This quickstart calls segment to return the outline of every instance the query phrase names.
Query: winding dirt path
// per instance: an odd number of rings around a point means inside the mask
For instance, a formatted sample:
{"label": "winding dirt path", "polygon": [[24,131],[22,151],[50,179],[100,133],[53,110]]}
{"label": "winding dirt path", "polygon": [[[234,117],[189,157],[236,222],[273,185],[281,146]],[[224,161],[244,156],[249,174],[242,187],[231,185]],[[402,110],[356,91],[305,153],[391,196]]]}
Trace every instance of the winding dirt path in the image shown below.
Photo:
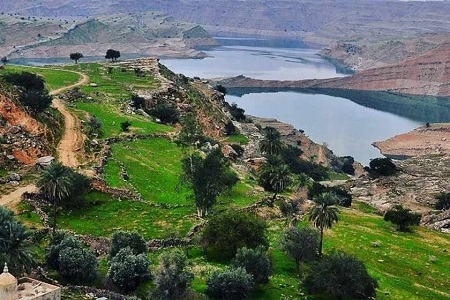
{"label": "winding dirt path", "polygon": [[[76,167],[80,165],[76,155],[82,149],[84,141],[83,135],[79,129],[79,120],[69,113],[61,100],[56,97],[53,101],[53,106],[60,111],[64,117],[65,127],[65,131],[57,149],[59,160],[65,165],[71,167]],[[14,210],[19,202],[21,201],[22,194],[26,192],[30,193],[39,191],[34,184],[27,184],[29,185],[19,187],[11,193],[4,195],[0,197],[0,206],[6,206]],[[77,83],[50,91],[50,95],[55,96],[69,89],[89,83],[89,77],[83,73],[72,71],[75,73],[79,74],[81,78]]]}
{"label": "winding dirt path", "polygon": [[[58,160],[65,165],[69,167],[77,167],[81,164],[78,159],[77,154],[83,149],[84,137],[80,129],[80,121],[70,113],[59,98],[55,98],[53,101],[53,107],[59,110],[62,115],[63,115],[65,124],[65,130],[61,140],[57,148]],[[89,83],[89,77],[83,73],[75,72],[81,76],[81,78],[77,83],[51,91],[50,94],[54,96],[75,87]]]}

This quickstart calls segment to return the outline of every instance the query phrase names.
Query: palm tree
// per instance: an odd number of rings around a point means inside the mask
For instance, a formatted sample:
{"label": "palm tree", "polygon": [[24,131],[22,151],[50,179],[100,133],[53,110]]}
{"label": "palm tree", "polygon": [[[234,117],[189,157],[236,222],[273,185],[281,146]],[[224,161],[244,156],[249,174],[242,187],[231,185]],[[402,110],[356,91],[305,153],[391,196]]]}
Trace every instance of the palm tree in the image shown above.
{"label": "palm tree", "polygon": [[61,202],[63,200],[69,197],[73,190],[73,173],[71,169],[65,166],[58,162],[53,162],[50,166],[43,170],[39,179],[37,182],[37,185],[40,190],[53,206],[53,235],[56,229],[57,209]]}
{"label": "palm tree", "polygon": [[275,128],[271,127],[265,127],[263,131],[264,131],[264,138],[260,143],[260,149],[263,153],[271,155],[276,155],[280,154],[283,147],[283,144],[281,140],[281,136],[280,134]]}
{"label": "palm tree", "polygon": [[265,163],[260,167],[258,171],[259,179],[259,184],[267,191],[274,192],[274,195],[271,201],[275,201],[277,194],[283,192],[291,183],[291,173],[289,167],[284,163],[283,159],[279,156],[269,155]]}
{"label": "palm tree", "polygon": [[30,273],[32,267],[36,262],[35,257],[31,250],[29,240],[30,235],[22,224],[16,221],[11,211],[5,208],[0,206],[0,261],[5,261],[7,262],[12,273],[17,276],[23,274],[25,272]]}
{"label": "palm tree", "polygon": [[326,192],[318,196],[315,200],[315,204],[311,210],[309,216],[309,220],[312,221],[315,227],[320,228],[320,239],[319,256],[322,256],[323,234],[324,229],[331,228],[334,222],[338,222],[339,218],[338,217],[339,209],[334,205],[338,203],[338,197],[334,193]]}

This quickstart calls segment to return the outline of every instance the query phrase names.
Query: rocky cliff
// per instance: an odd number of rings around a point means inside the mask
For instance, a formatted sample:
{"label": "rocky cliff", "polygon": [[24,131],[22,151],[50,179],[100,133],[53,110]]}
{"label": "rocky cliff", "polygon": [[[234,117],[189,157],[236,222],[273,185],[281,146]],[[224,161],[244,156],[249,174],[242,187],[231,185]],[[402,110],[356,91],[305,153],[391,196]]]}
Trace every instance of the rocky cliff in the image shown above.
{"label": "rocky cliff", "polygon": [[293,81],[282,81],[260,80],[253,79],[241,76],[220,81],[219,83],[230,88],[255,88],[278,89],[289,89],[324,88],[358,90],[385,91],[396,93],[441,96],[450,96],[450,41],[417,57],[411,58],[397,64],[388,65],[383,67],[369,69],[359,72],[352,76],[336,78]]}

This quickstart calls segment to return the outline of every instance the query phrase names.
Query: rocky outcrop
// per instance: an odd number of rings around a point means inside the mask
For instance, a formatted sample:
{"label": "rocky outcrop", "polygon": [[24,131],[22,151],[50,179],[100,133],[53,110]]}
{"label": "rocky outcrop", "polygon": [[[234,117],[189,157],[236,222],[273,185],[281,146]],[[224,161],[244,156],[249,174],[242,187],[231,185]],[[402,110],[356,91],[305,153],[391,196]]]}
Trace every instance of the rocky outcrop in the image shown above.
{"label": "rocky outcrop", "polygon": [[441,192],[450,192],[449,188],[450,184],[450,155],[437,155],[417,157],[395,163],[400,170],[395,175],[373,179],[365,177],[358,178],[350,183],[351,191],[354,198],[365,202],[377,208],[382,211],[385,211],[396,204],[400,204],[422,214],[422,225],[435,229],[450,233],[450,218],[447,212],[433,210],[436,202],[435,195]]}
{"label": "rocky outcrop", "polygon": [[49,144],[46,138],[46,127],[30,115],[24,108],[17,104],[7,95],[0,93],[0,125],[0,147],[2,154],[0,158],[0,165],[9,166],[16,164],[34,165],[38,158],[50,154]]}
{"label": "rocky outcrop", "polygon": [[447,124],[432,124],[428,126],[424,126],[414,129],[413,131],[395,136],[384,141],[374,142],[373,145],[378,148],[383,155],[395,159],[401,159],[426,155],[436,155],[450,153],[450,124],[446,123]]}

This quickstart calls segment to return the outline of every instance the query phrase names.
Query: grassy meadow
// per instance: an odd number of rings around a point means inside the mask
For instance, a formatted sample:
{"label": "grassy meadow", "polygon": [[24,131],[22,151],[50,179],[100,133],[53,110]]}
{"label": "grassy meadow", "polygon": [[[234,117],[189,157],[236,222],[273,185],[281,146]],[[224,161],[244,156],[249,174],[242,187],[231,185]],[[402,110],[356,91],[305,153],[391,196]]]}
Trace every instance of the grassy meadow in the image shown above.
{"label": "grassy meadow", "polygon": [[[147,239],[171,237],[184,237],[191,227],[201,221],[196,216],[195,207],[188,188],[180,184],[182,150],[168,138],[152,138],[111,144],[111,155],[106,164],[103,176],[106,182],[112,187],[129,189],[142,195],[142,201],[119,199],[97,192],[90,192],[86,197],[86,207],[69,211],[61,211],[58,220],[59,228],[68,229],[80,234],[109,237],[116,229],[136,230]],[[340,208],[340,221],[325,233],[324,254],[337,250],[353,254],[365,263],[370,274],[378,280],[377,300],[442,300],[450,298],[450,239],[448,235],[422,228],[414,228],[412,233],[402,233],[395,231],[393,225],[384,221],[374,210],[362,203],[356,202],[352,208]],[[119,109],[130,97],[132,88],[152,89],[159,85],[152,75],[138,76],[132,71],[125,71],[115,68],[110,74],[103,65],[92,63],[66,66],[65,69],[86,73],[97,87],[83,86],[81,90],[94,99],[89,102],[76,102],[72,111],[86,121],[88,113],[96,117],[102,122],[102,138],[124,135],[120,128],[120,123],[128,119],[132,124],[129,132],[140,134],[175,132],[175,128],[155,123],[141,116],[124,114]],[[273,265],[273,274],[269,284],[258,287],[251,299],[325,299],[320,297],[308,295],[299,283],[307,266],[302,266],[297,273],[294,263],[279,248],[279,237],[286,225],[286,219],[268,220],[269,251]],[[218,198],[217,210],[233,207],[244,207],[254,203],[267,195],[258,188],[255,180],[248,174],[239,174],[242,180],[229,192]],[[193,246],[185,250],[189,258],[189,268],[195,275],[191,288],[199,293],[206,290],[206,277],[213,270],[226,268],[223,264],[207,261],[199,247]],[[80,75],[71,72],[49,69],[8,66],[6,70],[26,70],[39,72],[47,81],[47,88],[52,89],[76,82]],[[40,228],[41,224],[36,214],[23,204],[19,217],[29,228]],[[248,140],[244,136],[238,135],[229,138],[229,142],[246,144]],[[152,268],[156,268],[159,251],[149,252]],[[99,276],[104,277],[107,268],[105,259],[101,258]],[[121,174],[125,169],[129,178],[125,182]],[[97,286],[103,287],[101,278],[96,281]],[[302,220],[298,226],[305,226],[309,223]],[[82,299],[76,294],[67,299]],[[335,175],[336,179],[346,179],[339,176]]]}

